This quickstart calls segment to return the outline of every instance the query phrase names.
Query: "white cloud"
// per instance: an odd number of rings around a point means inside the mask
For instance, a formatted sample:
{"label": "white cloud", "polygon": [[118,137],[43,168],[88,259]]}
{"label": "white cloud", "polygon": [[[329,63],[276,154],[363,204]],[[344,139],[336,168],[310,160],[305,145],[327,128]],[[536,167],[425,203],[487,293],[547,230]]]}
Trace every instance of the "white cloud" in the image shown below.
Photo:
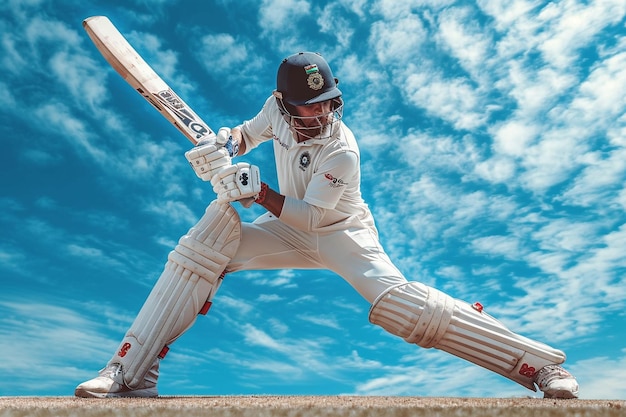
{"label": "white cloud", "polygon": [[400,2],[393,0],[379,0],[374,2],[372,9],[376,14],[381,14],[384,19],[391,20],[410,14],[414,11],[427,10],[431,10],[436,11],[444,8],[454,3],[454,0],[407,0]]}
{"label": "white cloud", "polygon": [[594,152],[588,154],[584,162],[585,167],[580,174],[574,180],[570,188],[562,195],[562,199],[565,203],[585,207],[594,207],[598,201],[603,201],[603,205],[595,209],[602,213],[614,210],[619,203],[617,199],[618,195],[616,191],[622,188],[623,181],[626,176],[626,148],[618,148],[604,155]]}
{"label": "white cloud", "polygon": [[250,57],[246,45],[235,39],[231,34],[223,34],[207,35],[201,39],[202,47],[202,61],[209,72],[224,75],[234,72],[239,72],[241,66],[246,64]]}
{"label": "white cloud", "polygon": [[27,262],[28,257],[26,253],[21,252],[15,248],[4,244],[0,248],[0,267],[7,271],[20,271]]}
{"label": "white cloud", "polygon": [[588,251],[589,243],[597,239],[601,225],[586,222],[576,223],[572,219],[558,218],[540,227],[537,231],[532,233],[532,238],[540,242],[540,249],[548,251],[566,252],[572,255]]}
{"label": "white cloud", "polygon": [[444,9],[438,16],[439,22],[438,30],[435,36],[442,44],[442,48],[448,50],[453,57],[457,59],[459,63],[467,72],[471,74],[473,79],[477,80],[487,76],[488,72],[484,71],[485,64],[489,59],[489,51],[493,46],[489,33],[484,31],[476,21],[471,8],[465,7]]}
{"label": "white cloud", "polygon": [[273,63],[270,67],[265,56],[256,52],[252,43],[244,38],[224,33],[206,35],[202,37],[195,57],[205,69],[208,75],[222,85],[228,86],[236,89],[238,95],[250,95],[250,97],[258,97],[262,99],[274,86],[259,85],[261,79],[270,73],[274,74],[277,68]]}
{"label": "white cloud", "polygon": [[320,32],[333,36],[338,44],[338,48],[345,49],[349,49],[353,40],[354,30],[350,20],[342,14],[341,5],[338,3],[328,5],[324,6],[320,15],[317,19],[317,23],[320,28]]}
{"label": "white cloud", "polygon": [[580,84],[579,90],[568,108],[562,109],[561,118],[569,123],[593,133],[595,128],[602,132],[616,122],[618,117],[622,116],[626,108],[626,97],[623,93],[626,89],[626,52],[622,52],[606,59],[593,68],[587,79]]}
{"label": "white cloud", "polygon": [[238,317],[245,316],[253,311],[254,307],[250,304],[244,300],[239,299],[220,293],[219,298],[219,303],[226,308],[230,309],[236,312]]}
{"label": "white cloud", "polygon": [[8,30],[4,30],[4,35],[1,41],[2,49],[3,52],[0,62],[4,71],[11,73],[14,75],[18,75],[28,64],[26,57],[24,57],[19,45],[19,39]]}
{"label": "white cloud", "polygon": [[146,212],[158,214],[160,217],[168,219],[176,224],[193,225],[199,220],[199,214],[190,209],[187,203],[177,200],[164,201],[161,199],[158,201],[152,201],[147,204],[145,208]]}
{"label": "white cloud", "polygon": [[[23,33],[27,42],[33,49],[30,51],[39,55],[40,52],[44,52],[46,47],[53,45],[58,49],[73,48],[81,44],[83,40],[79,35],[79,33],[71,28],[64,21],[53,19],[46,19],[37,15],[28,21],[28,26],[25,27]],[[41,47],[44,48],[40,51],[36,49]]]}
{"label": "white cloud", "polygon": [[365,18],[367,10],[368,4],[367,6],[368,0],[337,0],[335,4],[341,5],[346,8],[352,13],[356,15],[361,19]]}
{"label": "white cloud", "polygon": [[580,361],[575,364],[573,368],[581,386],[581,390],[580,394],[582,399],[621,399],[626,398],[626,389],[622,383],[623,379],[623,374],[622,370],[626,368],[626,353],[623,348],[616,356],[610,356],[592,357]]}
{"label": "white cloud", "polygon": [[527,148],[521,164],[525,170],[520,176],[519,180],[523,187],[543,195],[551,187],[568,180],[573,172],[580,164],[580,156],[589,150],[589,146],[576,130],[568,128],[545,132],[539,142]]}
{"label": "white cloud", "polygon": [[478,3],[479,7],[488,15],[496,21],[496,29],[504,32],[511,29],[514,25],[524,21],[525,16],[532,10],[536,8],[536,2],[529,0],[514,0],[510,1],[505,4],[497,0],[479,0]]}
{"label": "white cloud", "polygon": [[513,236],[499,235],[501,236],[486,236],[475,239],[472,243],[472,247],[474,251],[491,256],[500,256],[509,259],[517,259],[521,251],[521,246],[519,240]]}
{"label": "white cloud", "polygon": [[442,137],[432,137],[425,133],[418,131],[412,132],[400,140],[403,145],[402,157],[409,165],[414,167],[419,173],[422,169],[427,172],[437,170],[452,172],[457,172],[461,174],[469,173],[473,169],[473,165],[480,159],[480,152],[475,143],[469,138],[460,139],[452,136]]}
{"label": "white cloud", "polygon": [[258,23],[265,35],[275,39],[282,34],[288,33],[296,27],[300,18],[307,15],[311,12],[311,4],[306,0],[262,0],[259,9]]}
{"label": "white cloud", "polygon": [[514,119],[510,119],[492,128],[493,141],[494,139],[493,149],[497,152],[499,156],[510,156],[516,158],[523,158],[527,149],[536,139],[541,132],[540,127],[532,123]]}
{"label": "white cloud", "polygon": [[115,348],[115,343],[102,335],[104,327],[100,321],[85,314],[85,309],[75,305],[63,307],[58,305],[28,300],[0,301],[1,316],[0,323],[0,350],[8,357],[12,358],[11,362],[4,361],[0,363],[0,370],[5,376],[0,383],[3,392],[12,393],[19,389],[29,393],[35,388],[37,392],[57,392],[58,388],[77,384],[84,378],[95,376],[97,368],[85,373],[77,369],[80,365],[95,359],[101,360]]}
{"label": "white cloud", "polygon": [[[482,397],[487,396],[508,397],[517,396],[526,393],[526,389],[495,374],[459,359],[454,359],[447,353],[434,349],[424,349],[413,345],[406,348],[414,351],[407,355],[402,362],[396,361],[390,361],[381,365],[375,375],[366,378],[356,386],[355,390],[358,395],[413,395],[418,394],[428,396],[448,396],[453,392],[466,397]],[[481,388],[477,387],[476,380],[482,381]]]}
{"label": "white cloud", "polygon": [[138,52],[141,57],[148,62],[151,67],[155,68],[156,72],[163,78],[168,79],[173,79],[179,71],[178,53],[170,49],[164,49],[163,42],[159,37],[151,33],[133,31],[125,35],[129,42]]}
{"label": "white cloud", "polygon": [[65,138],[75,145],[79,152],[83,152],[96,161],[106,161],[108,158],[107,154],[92,141],[93,135],[92,131],[84,119],[76,116],[73,109],[60,102],[50,102],[36,109],[34,114],[42,123],[45,122],[49,128],[55,129],[57,134]]}
{"label": "white cloud", "polygon": [[536,69],[530,66],[534,64],[513,61],[508,64],[509,71],[506,80],[500,80],[500,86],[510,83],[509,96],[515,100],[517,106],[516,113],[529,124],[534,120],[542,120],[545,116],[567,92],[569,88],[575,85],[577,81],[574,75],[557,71],[548,67]]}
{"label": "white cloud", "polygon": [[258,302],[279,302],[284,300],[284,297],[278,294],[260,294],[258,298],[257,299]]}
{"label": "white cloud", "polygon": [[548,4],[541,12],[538,17],[547,24],[546,36],[538,47],[542,51],[547,62],[559,68],[566,68],[575,60],[579,58],[580,48],[592,42],[599,32],[607,27],[618,23],[626,13],[626,4],[618,0],[606,0],[589,3],[583,3],[573,0]]}
{"label": "white cloud", "polygon": [[420,47],[427,35],[422,22],[417,15],[407,15],[395,20],[380,20],[373,23],[371,29],[369,44],[373,47],[379,62],[384,65],[389,65],[404,68],[407,63],[413,61],[420,52]]}
{"label": "white cloud", "polygon": [[318,314],[313,315],[301,314],[296,317],[301,320],[321,326],[330,328],[332,329],[341,330],[341,326],[336,318],[332,316],[321,316]]}
{"label": "white cloud", "polygon": [[484,115],[476,111],[480,98],[467,80],[459,78],[447,79],[436,76],[428,79],[426,73],[410,75],[407,79],[407,93],[411,101],[418,106],[424,108],[435,117],[439,117],[449,122],[458,130],[472,130],[484,124]]}
{"label": "white cloud", "polygon": [[5,108],[11,108],[15,106],[17,101],[10,89],[9,85],[3,82],[0,82],[0,104]]}
{"label": "white cloud", "polygon": [[475,173],[477,177],[493,183],[508,183],[514,176],[517,169],[517,165],[511,158],[507,157],[497,156],[477,163],[475,169]]}

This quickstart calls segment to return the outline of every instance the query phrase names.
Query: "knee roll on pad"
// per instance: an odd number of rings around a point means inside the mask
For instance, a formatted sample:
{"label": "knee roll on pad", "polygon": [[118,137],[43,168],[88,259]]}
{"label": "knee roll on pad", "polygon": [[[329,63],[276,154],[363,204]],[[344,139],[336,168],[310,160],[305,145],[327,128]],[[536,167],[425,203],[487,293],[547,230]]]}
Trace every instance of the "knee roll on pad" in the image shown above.
{"label": "knee roll on pad", "polygon": [[427,348],[433,347],[447,352],[502,375],[526,387],[535,391],[534,378],[536,373],[546,365],[563,363],[566,357],[564,353],[547,345],[513,333],[501,323],[489,315],[436,289],[417,282],[408,282],[390,288],[375,300],[370,310],[369,319],[371,323],[381,326],[387,331],[402,338],[408,342]]}
{"label": "knee roll on pad", "polygon": [[229,204],[220,204],[213,202],[198,223],[184,236],[180,239],[179,243],[169,255],[163,271],[154,287],[110,362],[122,364],[125,384],[132,389],[140,385],[166,345],[170,344],[194,323],[198,314],[206,302],[211,300],[221,283],[221,274],[238,249],[241,232],[241,222],[235,209]]}

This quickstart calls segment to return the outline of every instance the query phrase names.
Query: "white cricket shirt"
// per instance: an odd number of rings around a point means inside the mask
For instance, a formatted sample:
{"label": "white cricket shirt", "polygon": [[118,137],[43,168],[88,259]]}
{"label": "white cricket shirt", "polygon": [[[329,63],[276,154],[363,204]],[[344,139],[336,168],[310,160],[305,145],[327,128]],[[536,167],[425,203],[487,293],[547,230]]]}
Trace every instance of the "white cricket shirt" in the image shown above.
{"label": "white cricket shirt", "polygon": [[[243,123],[241,127],[246,146],[246,153],[265,141],[273,140],[275,160],[280,193],[323,209],[324,213],[321,219],[312,231],[320,232],[340,230],[355,226],[374,228],[374,222],[368,207],[362,198],[360,190],[360,155],[358,146],[351,130],[341,122],[338,132],[330,139],[311,139],[298,144],[280,112],[274,96],[269,96],[262,109],[254,118]],[[289,207],[286,203],[283,211]]]}

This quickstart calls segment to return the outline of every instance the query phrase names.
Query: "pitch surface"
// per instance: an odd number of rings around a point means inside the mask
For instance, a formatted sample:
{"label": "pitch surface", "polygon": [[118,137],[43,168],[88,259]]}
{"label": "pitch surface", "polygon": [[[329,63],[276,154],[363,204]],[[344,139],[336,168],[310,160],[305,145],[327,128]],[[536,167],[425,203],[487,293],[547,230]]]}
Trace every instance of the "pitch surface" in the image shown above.
{"label": "pitch surface", "polygon": [[489,416],[510,417],[541,416],[553,417],[568,416],[586,417],[597,416],[626,416],[626,400],[552,400],[532,398],[510,398],[506,399],[464,398],[339,396],[206,396],[183,397],[177,396],[152,399],[82,399],[71,397],[0,397],[0,417],[52,416],[59,417],[79,416],[84,417],[147,416],[164,417],[177,416],[193,417],[197,416],[210,417],[309,417],[343,416],[356,417],[369,416],[392,417],[449,417]]}

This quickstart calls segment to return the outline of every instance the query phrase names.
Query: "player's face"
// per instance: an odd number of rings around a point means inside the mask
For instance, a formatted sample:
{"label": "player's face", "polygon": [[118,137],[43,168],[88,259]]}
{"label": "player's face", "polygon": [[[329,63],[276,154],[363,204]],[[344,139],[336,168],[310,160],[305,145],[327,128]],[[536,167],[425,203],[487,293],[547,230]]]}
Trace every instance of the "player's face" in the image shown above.
{"label": "player's face", "polygon": [[303,106],[292,106],[291,113],[284,108],[284,114],[288,115],[285,119],[293,132],[297,141],[299,142],[314,138],[318,138],[323,139],[331,137],[334,133],[338,124],[342,117],[343,109],[343,103],[340,97],[322,102]]}
{"label": "player's face", "polygon": [[332,100],[328,100],[323,102],[302,106],[295,106],[298,113],[299,119],[303,125],[303,127],[310,128],[317,128],[327,125],[332,115]]}

